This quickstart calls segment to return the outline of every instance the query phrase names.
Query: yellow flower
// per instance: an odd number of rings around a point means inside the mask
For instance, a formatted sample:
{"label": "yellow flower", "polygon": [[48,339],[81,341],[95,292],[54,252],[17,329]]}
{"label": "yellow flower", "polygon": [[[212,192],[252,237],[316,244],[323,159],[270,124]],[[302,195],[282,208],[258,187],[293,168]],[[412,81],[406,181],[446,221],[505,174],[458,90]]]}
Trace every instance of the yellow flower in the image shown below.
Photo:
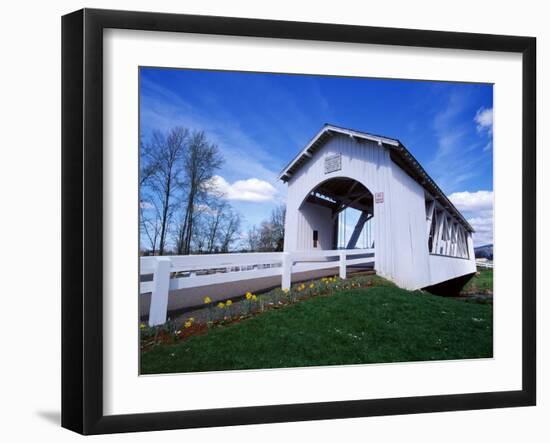
{"label": "yellow flower", "polygon": [[217,304],[217,307],[221,309],[225,307],[225,304],[222,302],[221,302]]}
{"label": "yellow flower", "polygon": [[184,327],[187,328],[191,327],[192,326],[192,322],[191,321],[187,321],[184,323]]}
{"label": "yellow flower", "polygon": [[288,294],[289,290],[289,288],[285,288],[284,290],[283,288],[283,292],[286,294]]}
{"label": "yellow flower", "polygon": [[227,306],[231,306],[233,302],[231,301],[233,300],[228,300],[226,303]]}
{"label": "yellow flower", "polygon": [[192,322],[195,320],[194,317],[190,317],[188,320]]}
{"label": "yellow flower", "polygon": [[212,302],[211,298],[208,296],[207,295],[204,299],[204,303],[207,304]]}
{"label": "yellow flower", "polygon": [[252,295],[252,300],[255,301],[257,300],[257,296],[256,295]]}
{"label": "yellow flower", "polygon": [[247,300],[250,300],[252,298],[252,294],[251,292],[247,292],[245,296]]}
{"label": "yellow flower", "polygon": [[140,324],[140,329],[144,329],[145,328],[145,324],[143,323]]}
{"label": "yellow flower", "polygon": [[314,288],[314,284],[313,283],[309,285],[309,287],[310,289]]}

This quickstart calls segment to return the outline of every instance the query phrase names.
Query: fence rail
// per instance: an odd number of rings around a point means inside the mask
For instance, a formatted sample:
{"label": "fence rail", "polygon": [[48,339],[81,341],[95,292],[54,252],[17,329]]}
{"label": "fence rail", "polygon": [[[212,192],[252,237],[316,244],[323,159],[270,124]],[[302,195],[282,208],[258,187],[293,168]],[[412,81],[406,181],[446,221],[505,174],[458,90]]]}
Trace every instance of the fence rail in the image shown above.
{"label": "fence rail", "polygon": [[483,268],[492,269],[494,268],[494,264],[492,262],[488,262],[478,261],[476,259],[476,266],[479,267]]}
{"label": "fence rail", "polygon": [[346,266],[374,263],[375,249],[354,249],[352,250],[300,251],[289,253],[284,252],[262,253],[246,253],[176,256],[166,256],[144,257],[140,258],[140,275],[153,275],[152,281],[140,282],[140,294],[151,293],[151,300],[149,314],[149,326],[157,325],[166,323],[169,292],[177,290],[252,279],[281,276],[281,289],[290,288],[292,273],[320,270],[338,267],[340,277],[346,279]]}

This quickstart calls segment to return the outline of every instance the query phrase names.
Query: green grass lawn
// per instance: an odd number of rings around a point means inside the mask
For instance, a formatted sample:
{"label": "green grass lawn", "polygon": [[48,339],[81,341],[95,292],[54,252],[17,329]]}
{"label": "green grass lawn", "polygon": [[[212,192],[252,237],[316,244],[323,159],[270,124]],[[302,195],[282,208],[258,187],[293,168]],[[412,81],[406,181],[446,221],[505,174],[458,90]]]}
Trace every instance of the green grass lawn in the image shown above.
{"label": "green grass lawn", "polygon": [[370,288],[350,289],[327,296],[319,296],[278,309],[268,311],[239,323],[213,328],[205,335],[192,337],[182,342],[161,345],[141,354],[141,370],[142,374],[269,368],[315,366],[476,358],[492,358],[492,305],[472,303],[436,296],[423,292],[411,292],[387,284]]}
{"label": "green grass lawn", "polygon": [[475,275],[464,287],[461,292],[463,294],[493,294],[493,269],[478,269],[479,275]]}

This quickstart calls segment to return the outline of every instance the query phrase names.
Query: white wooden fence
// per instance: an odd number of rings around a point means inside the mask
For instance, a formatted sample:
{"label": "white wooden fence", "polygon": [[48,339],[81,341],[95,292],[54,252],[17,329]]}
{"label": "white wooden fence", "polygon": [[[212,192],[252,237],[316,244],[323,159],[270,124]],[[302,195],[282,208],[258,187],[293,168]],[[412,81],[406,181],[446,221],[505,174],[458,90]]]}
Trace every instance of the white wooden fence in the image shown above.
{"label": "white wooden fence", "polygon": [[492,262],[478,261],[476,259],[476,266],[478,267],[492,269],[494,268],[494,264]]}
{"label": "white wooden fence", "polygon": [[169,291],[266,277],[281,276],[281,289],[290,288],[292,273],[320,270],[338,267],[340,278],[346,279],[346,266],[374,263],[374,249],[354,249],[352,250],[302,251],[290,253],[285,252],[263,253],[246,253],[199,255],[141,257],[140,262],[140,275],[153,275],[152,281],[140,282],[140,294],[151,293],[151,300],[149,314],[149,326],[159,325],[166,323]]}

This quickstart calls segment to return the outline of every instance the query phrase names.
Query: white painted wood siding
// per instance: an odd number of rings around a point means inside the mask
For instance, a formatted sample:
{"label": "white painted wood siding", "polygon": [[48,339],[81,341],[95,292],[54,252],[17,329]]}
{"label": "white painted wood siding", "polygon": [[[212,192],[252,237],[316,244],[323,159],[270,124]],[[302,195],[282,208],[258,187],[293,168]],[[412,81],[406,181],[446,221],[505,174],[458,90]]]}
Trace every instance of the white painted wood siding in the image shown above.
{"label": "white painted wood siding", "polygon": [[[301,215],[297,220],[297,250],[330,250],[333,246],[333,234],[332,213],[330,209],[325,207],[305,202],[301,207]],[[318,243],[317,248],[314,248],[313,239],[313,231],[318,230]]]}
{"label": "white painted wood siding", "polygon": [[[319,226],[319,237],[322,249],[332,249],[332,227],[330,219],[330,210],[318,207],[316,212],[310,204],[303,205],[305,199],[320,183],[333,178],[344,177],[356,180],[366,187],[372,194],[383,193],[383,203],[374,203],[374,217],[375,229],[374,236],[376,255],[375,267],[378,274],[393,281],[401,287],[413,290],[443,282],[476,271],[471,234],[468,239],[470,259],[434,256],[429,253],[424,188],[391,160],[388,148],[371,141],[359,140],[340,134],[335,134],[303,165],[288,180],[287,212],[285,231],[285,251],[290,252],[312,248],[312,226]],[[341,153],[341,170],[325,174],[325,157]],[[325,237],[325,229],[330,235]],[[326,216],[326,223],[321,219]]]}
{"label": "white painted wood siding", "polygon": [[392,162],[392,172],[390,198],[387,204],[391,204],[391,218],[389,222],[391,228],[388,234],[390,245],[394,252],[390,274],[393,281],[401,287],[414,290],[431,284],[430,275],[430,267],[428,257],[428,247],[426,231],[426,218],[425,197],[424,188],[402,170],[398,165]]}
{"label": "white painted wood siding", "polygon": [[[389,152],[385,149],[379,148],[376,143],[368,141],[357,142],[349,136],[335,135],[314,154],[312,158],[293,175],[288,182],[287,209],[285,232],[285,251],[294,251],[300,249],[301,242],[300,237],[304,235],[300,228],[307,224],[304,214],[300,211],[300,207],[311,191],[321,183],[327,180],[338,177],[346,177],[356,180],[365,186],[371,193],[380,192],[389,193],[389,178],[391,171]],[[381,245],[382,249],[375,246],[377,250],[377,262],[380,270],[384,269],[383,263],[391,264],[391,257],[383,256],[392,252],[389,248],[383,247],[386,243],[384,227],[376,221],[375,238],[375,245]],[[342,170],[325,174],[324,165],[325,157],[341,153],[342,159]],[[386,211],[384,207],[375,208],[375,220],[384,220]],[[378,255],[378,250],[382,252],[382,256]]]}

